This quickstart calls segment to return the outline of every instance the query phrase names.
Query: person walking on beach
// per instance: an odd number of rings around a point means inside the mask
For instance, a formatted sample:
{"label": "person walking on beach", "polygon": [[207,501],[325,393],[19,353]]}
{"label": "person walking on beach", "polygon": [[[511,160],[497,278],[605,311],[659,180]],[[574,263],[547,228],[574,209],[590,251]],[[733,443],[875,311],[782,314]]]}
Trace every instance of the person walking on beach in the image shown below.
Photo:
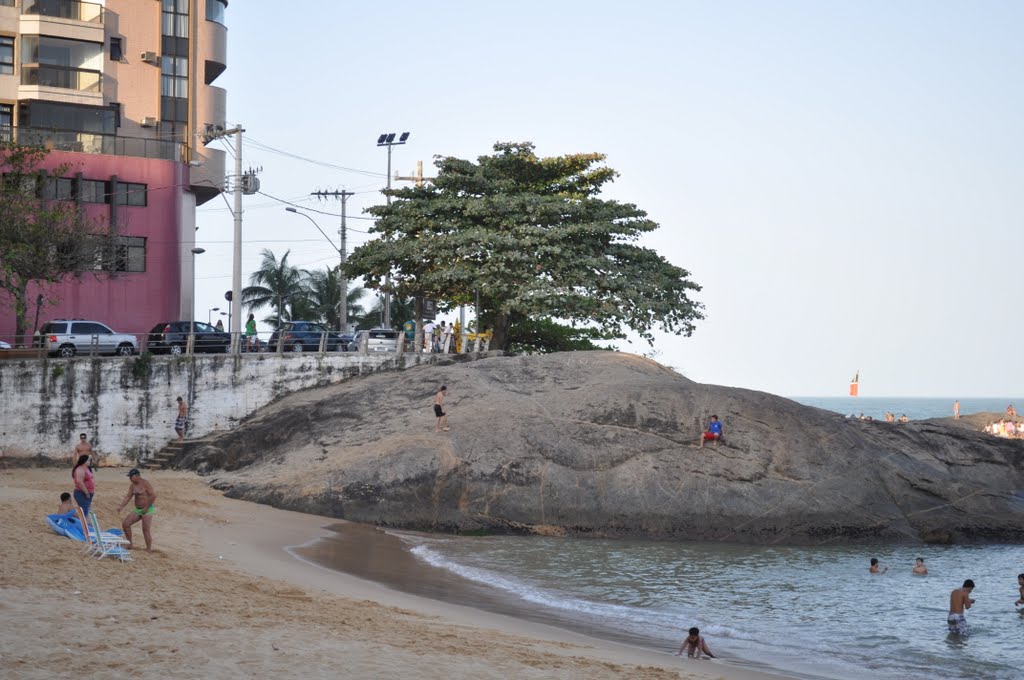
{"label": "person walking on beach", "polygon": [[81,455],[72,471],[72,475],[74,486],[73,496],[76,503],[87,517],[94,496],[96,487],[93,473],[88,465],[89,455]]}
{"label": "person walking on beach", "polygon": [[699,628],[695,627],[691,627],[679,650],[675,656],[681,656],[685,648],[688,657],[700,659],[702,653],[709,658],[716,658],[709,648],[705,640],[700,634]]}
{"label": "person walking on beach", "polygon": [[448,431],[448,416],[444,409],[444,402],[447,391],[446,385],[442,385],[439,391],[435,395],[433,405],[436,418],[435,433],[440,431],[443,424],[443,431]]}
{"label": "person walking on beach", "polygon": [[873,574],[883,574],[887,572],[887,567],[883,568],[880,564],[878,558],[871,558],[870,561],[869,572]]}
{"label": "person walking on beach", "polygon": [[185,433],[187,426],[187,408],[182,397],[178,396],[176,400],[178,405],[178,409],[176,418],[174,428],[178,436],[178,441],[184,441]]}
{"label": "person walking on beach", "polygon": [[710,441],[714,442],[714,445],[717,449],[718,443],[722,436],[722,425],[717,415],[712,415],[706,432],[701,435],[698,448],[703,448],[705,441]]}
{"label": "person walking on beach", "polygon": [[142,478],[139,469],[132,468],[128,473],[130,485],[127,493],[122,502],[118,507],[119,513],[134,496],[134,510],[123,519],[122,528],[129,543],[127,547],[132,548],[132,535],[131,526],[141,520],[143,534],[147,551],[151,551],[152,547],[151,525],[153,516],[155,512],[155,502],[157,495],[154,488],[150,482]]}
{"label": "person walking on beach", "polygon": [[78,442],[75,446],[71,459],[73,465],[78,459],[82,455],[92,456],[93,448],[87,437],[86,433],[80,433]]}
{"label": "person walking on beach", "polygon": [[958,400],[954,402],[953,407],[954,420],[960,420],[960,405]]}
{"label": "person walking on beach", "polygon": [[975,587],[973,580],[968,579],[964,581],[963,586],[952,591],[950,597],[950,611],[947,620],[948,629],[950,634],[956,634],[965,637],[969,635],[969,631],[964,614],[965,610],[970,608],[974,604],[975,600],[969,597]]}
{"label": "person walking on beach", "polygon": [[912,570],[912,574],[917,575],[927,575],[928,573],[927,567],[925,566],[923,558],[917,557],[915,565]]}

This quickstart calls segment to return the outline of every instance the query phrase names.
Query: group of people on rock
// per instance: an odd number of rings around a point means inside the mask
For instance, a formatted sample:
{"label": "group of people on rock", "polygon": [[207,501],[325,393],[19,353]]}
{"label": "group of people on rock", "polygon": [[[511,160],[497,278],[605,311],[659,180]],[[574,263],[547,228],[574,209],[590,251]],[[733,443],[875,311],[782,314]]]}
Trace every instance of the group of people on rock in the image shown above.
{"label": "group of people on rock", "polygon": [[996,436],[1007,438],[1024,438],[1024,422],[1017,422],[1011,419],[1004,418],[994,422],[984,427],[984,432]]}
{"label": "group of people on rock", "polygon": [[[909,418],[905,414],[901,414],[898,418],[892,412],[886,411],[885,414],[885,422],[895,422],[904,423],[909,422]],[[870,420],[870,417],[865,418],[862,413],[860,419],[862,420],[866,419]]]}

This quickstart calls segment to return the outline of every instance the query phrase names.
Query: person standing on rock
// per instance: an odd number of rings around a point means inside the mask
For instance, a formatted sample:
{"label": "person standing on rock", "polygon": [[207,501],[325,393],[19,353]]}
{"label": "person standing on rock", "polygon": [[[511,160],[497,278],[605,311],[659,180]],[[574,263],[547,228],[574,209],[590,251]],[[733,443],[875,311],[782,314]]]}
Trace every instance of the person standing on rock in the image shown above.
{"label": "person standing on rock", "polygon": [[442,425],[444,431],[448,431],[448,416],[444,409],[444,402],[447,391],[446,385],[442,385],[439,391],[435,395],[433,405],[436,418],[435,433],[441,431]]}
{"label": "person standing on rock", "polygon": [[970,608],[976,601],[969,597],[975,586],[973,580],[968,579],[964,581],[963,586],[952,591],[950,597],[950,612],[948,616],[947,622],[949,633],[959,635],[965,637],[969,635],[969,631],[964,614],[965,610]]}
{"label": "person standing on rock", "polygon": [[178,436],[178,441],[183,441],[187,425],[187,408],[182,397],[178,396],[176,400],[178,405],[178,410],[174,428]]}
{"label": "person standing on rock", "polygon": [[717,449],[718,443],[722,436],[722,425],[717,415],[712,415],[706,432],[702,434],[698,448],[703,448],[705,441],[710,441],[714,442],[714,445]]}
{"label": "person standing on rock", "polygon": [[958,400],[954,402],[953,407],[954,420],[960,420],[960,405]]}
{"label": "person standing on rock", "polygon": [[135,508],[123,519],[122,526],[125,536],[129,542],[128,549],[132,548],[132,537],[131,526],[140,521],[142,522],[142,529],[147,551],[151,551],[152,545],[151,526],[152,518],[155,513],[155,502],[157,495],[154,488],[150,482],[142,478],[139,469],[133,468],[128,473],[130,484],[128,491],[122,502],[118,507],[119,513],[133,497]]}

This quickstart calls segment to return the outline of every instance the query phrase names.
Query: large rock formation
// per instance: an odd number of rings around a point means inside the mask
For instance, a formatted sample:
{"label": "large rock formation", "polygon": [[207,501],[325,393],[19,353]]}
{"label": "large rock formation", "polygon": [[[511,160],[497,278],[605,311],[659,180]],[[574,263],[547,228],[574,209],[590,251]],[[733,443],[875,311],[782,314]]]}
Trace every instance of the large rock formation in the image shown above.
{"label": "large rock formation", "polygon": [[[194,447],[177,463],[214,475],[212,482],[230,495],[280,507],[395,527],[451,531],[520,531],[719,540],[760,543],[1018,541],[1024,539],[1024,441],[1001,440],[951,423],[924,421],[901,424],[857,421],[762,392],[698,384],[652,361],[620,352],[584,352],[536,356],[499,356],[472,362],[443,361],[397,373],[379,374],[292,395],[269,406],[211,444]],[[441,384],[448,384],[451,432],[435,434],[431,398]],[[724,421],[725,441],[719,448],[695,448],[704,424],[713,412]]]}

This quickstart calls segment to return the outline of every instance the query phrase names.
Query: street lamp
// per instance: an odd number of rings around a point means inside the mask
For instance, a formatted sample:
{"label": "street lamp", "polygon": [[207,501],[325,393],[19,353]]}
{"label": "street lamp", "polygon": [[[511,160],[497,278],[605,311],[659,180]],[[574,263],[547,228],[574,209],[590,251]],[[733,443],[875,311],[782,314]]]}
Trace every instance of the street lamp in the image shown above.
{"label": "street lamp", "polygon": [[208,324],[212,325],[212,312],[214,311],[218,311],[221,309],[218,307],[213,307],[215,308],[210,308],[208,311]]}
{"label": "street lamp", "polygon": [[[396,145],[404,145],[410,136],[410,132],[403,132],[396,141],[396,133],[384,133],[380,135],[377,141],[377,146],[386,146],[388,151],[387,158],[387,190],[386,197],[387,205],[391,205],[391,163],[392,147]],[[383,326],[387,328],[391,328],[390,288],[390,271],[385,276],[385,291],[383,312],[384,314],[384,321]]]}
{"label": "street lamp", "polygon": [[191,348],[193,352],[195,343],[194,336],[195,299],[195,256],[206,252],[204,248],[198,247],[191,248],[192,258],[192,299],[190,323],[190,338]]}
{"label": "street lamp", "polygon": [[339,292],[340,296],[339,323],[339,332],[345,333],[347,325],[347,280],[344,274],[344,269],[346,258],[344,232],[342,230],[341,243],[341,248],[336,247],[331,240],[314,219],[307,214],[289,206],[284,209],[291,213],[303,216],[310,220],[318,230],[338,253],[340,262],[339,271]]}

